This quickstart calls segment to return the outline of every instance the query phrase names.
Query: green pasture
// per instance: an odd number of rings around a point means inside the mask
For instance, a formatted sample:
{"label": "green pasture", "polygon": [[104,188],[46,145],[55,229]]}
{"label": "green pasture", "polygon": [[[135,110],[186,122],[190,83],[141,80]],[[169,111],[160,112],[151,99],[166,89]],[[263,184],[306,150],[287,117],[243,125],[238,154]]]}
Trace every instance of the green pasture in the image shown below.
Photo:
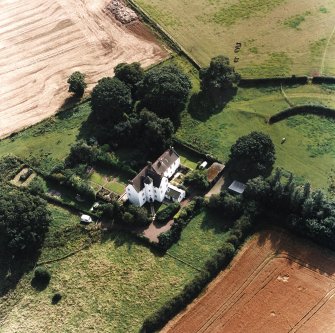
{"label": "green pasture", "polygon": [[[178,138],[204,150],[224,161],[228,160],[230,148],[237,138],[253,131],[261,131],[270,135],[276,147],[277,160],[276,166],[281,167],[311,182],[314,187],[327,188],[327,180],[330,173],[335,164],[335,120],[314,116],[296,116],[271,125],[266,122],[270,116],[289,107],[279,88],[253,88],[239,89],[237,94],[225,107],[222,111],[208,116],[208,112],[203,114],[192,114],[184,112],[182,118],[182,124],[177,133]],[[313,85],[306,85],[294,87],[283,87],[286,94],[292,104],[303,104],[307,103],[324,105],[335,108],[335,100],[328,87]],[[286,137],[286,142],[281,144],[282,137]]]}
{"label": "green pasture", "polygon": [[[239,58],[235,64],[239,72],[246,77],[266,77],[297,74],[322,74],[335,75],[335,37],[332,33],[334,26],[335,2],[331,0],[312,0],[308,1],[294,0],[190,0],[183,1],[177,0],[164,1],[160,0],[132,0],[170,35],[202,66],[207,65],[211,57],[221,54],[229,55],[230,59]],[[235,43],[242,43],[240,51],[235,52]]]}
{"label": "green pasture", "polygon": [[[66,259],[46,265],[52,275],[49,286],[45,290],[38,292],[30,286],[31,272],[26,273],[11,296],[1,300],[1,311],[5,315],[1,330],[10,331],[13,324],[17,325],[15,331],[28,333],[51,332],[88,332],[92,330],[103,332],[138,332],[144,319],[158,307],[178,293],[198,272],[195,268],[202,269],[205,261],[211,257],[223,243],[226,235],[224,223],[218,219],[214,219],[206,213],[202,213],[191,221],[184,231],[180,242],[170,250],[172,255],[190,264],[194,268],[168,255],[158,255],[136,241],[133,237],[123,233],[115,232],[105,235],[88,249]],[[88,234],[78,229],[78,217],[62,209],[51,206],[53,220],[40,259],[46,260],[58,257],[81,247],[88,240]],[[64,296],[57,305],[51,305],[51,297],[55,292],[59,292]]]}

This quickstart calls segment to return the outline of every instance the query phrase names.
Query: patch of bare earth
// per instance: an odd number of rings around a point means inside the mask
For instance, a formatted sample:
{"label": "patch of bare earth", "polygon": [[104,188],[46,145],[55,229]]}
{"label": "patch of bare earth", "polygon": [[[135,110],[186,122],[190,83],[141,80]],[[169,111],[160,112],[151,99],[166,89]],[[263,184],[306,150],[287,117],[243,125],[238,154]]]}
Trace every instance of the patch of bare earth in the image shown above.
{"label": "patch of bare earth", "polygon": [[[0,138],[33,124],[55,113],[62,105],[69,94],[67,90],[67,79],[72,72],[78,70],[87,75],[88,89],[89,91],[100,78],[113,75],[113,69],[118,63],[138,61],[144,66],[148,66],[159,61],[167,56],[167,52],[163,49],[151,35],[148,39],[148,31],[144,34],[135,34],[129,29],[110,17],[104,10],[109,1],[105,0],[37,0],[33,1],[1,0],[0,6]],[[141,22],[137,22],[143,31],[146,31]]]}
{"label": "patch of bare earth", "polygon": [[206,292],[188,307],[185,312],[181,314],[167,325],[163,331],[171,333],[204,332],[274,332],[286,332],[323,333],[335,331],[335,318],[334,314],[335,298],[335,254],[282,232],[274,231],[265,231],[255,236],[245,245],[233,262],[231,268],[224,271],[211,283]]}

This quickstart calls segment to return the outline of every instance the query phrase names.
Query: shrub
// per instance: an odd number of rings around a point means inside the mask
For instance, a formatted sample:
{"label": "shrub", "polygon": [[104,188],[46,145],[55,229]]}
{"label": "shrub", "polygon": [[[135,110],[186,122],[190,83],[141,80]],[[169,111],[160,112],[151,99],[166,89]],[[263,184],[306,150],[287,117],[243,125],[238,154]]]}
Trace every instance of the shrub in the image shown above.
{"label": "shrub", "polygon": [[178,203],[171,203],[161,210],[162,211],[157,212],[155,220],[157,221],[155,222],[162,224],[167,222],[177,213],[180,208],[180,204]]}
{"label": "shrub", "polygon": [[46,268],[41,266],[42,267],[37,267],[34,272],[34,278],[37,283],[44,284],[48,284],[51,278],[51,274],[50,273]]}
{"label": "shrub", "polygon": [[52,304],[56,304],[60,301],[62,297],[61,293],[58,292],[54,294],[52,298]]}
{"label": "shrub", "polygon": [[30,182],[29,186],[29,190],[30,190],[32,194],[37,194],[41,195],[45,193],[47,189],[46,183],[42,177],[37,176]]}

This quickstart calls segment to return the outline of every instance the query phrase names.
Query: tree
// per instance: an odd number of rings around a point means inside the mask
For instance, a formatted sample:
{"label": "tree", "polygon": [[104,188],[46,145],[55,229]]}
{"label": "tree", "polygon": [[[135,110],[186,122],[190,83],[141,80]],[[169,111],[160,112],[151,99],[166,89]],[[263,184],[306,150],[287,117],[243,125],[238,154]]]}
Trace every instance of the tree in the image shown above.
{"label": "tree", "polygon": [[16,254],[27,254],[38,249],[41,245],[44,239],[45,233],[47,232],[50,219],[50,213],[48,212],[46,202],[38,197],[33,195],[26,191],[13,189],[3,185],[0,194],[0,232],[3,237],[4,235],[4,244],[9,252]]}
{"label": "tree", "polygon": [[130,113],[132,106],[131,92],[129,87],[123,82],[116,78],[106,77],[98,81],[98,84],[93,88],[91,101],[92,109],[98,120],[102,123],[118,123],[122,118],[124,113]]}
{"label": "tree", "polygon": [[145,73],[144,79],[138,85],[138,91],[140,99],[142,99],[142,104],[150,110],[154,112],[162,118],[170,117],[174,122],[178,120],[180,112],[184,109],[191,87],[191,83],[188,77],[179,69],[175,66],[171,65],[156,67]]}
{"label": "tree", "polygon": [[69,85],[69,92],[73,92],[76,96],[80,97],[84,94],[85,88],[86,90],[87,85],[85,82],[85,75],[78,71],[77,71],[73,73],[72,73],[67,82]]}
{"label": "tree", "polygon": [[69,167],[72,167],[78,164],[92,164],[95,162],[97,154],[97,148],[95,147],[89,146],[85,141],[81,140],[72,145],[71,147],[69,156],[67,157],[65,161],[65,165]]}
{"label": "tree", "polygon": [[129,64],[125,63],[121,63],[117,65],[114,69],[115,77],[126,84],[130,88],[132,93],[132,97],[134,98],[136,94],[137,84],[139,82],[143,79],[144,75],[144,71],[140,63],[136,62]]}
{"label": "tree", "polygon": [[209,187],[209,183],[207,179],[207,177],[204,171],[202,170],[195,170],[191,172],[187,174],[187,175],[185,178],[185,183],[186,185],[190,185],[197,189],[201,191],[205,191]]}
{"label": "tree", "polygon": [[250,134],[240,137],[236,142],[231,148],[230,155],[230,161],[231,165],[235,168],[237,172],[241,172],[250,176],[256,176],[264,173],[270,169],[273,165],[275,161],[275,148],[271,138],[267,135],[261,132],[251,132]]}
{"label": "tree", "polygon": [[[172,142],[172,136],[174,132],[174,127],[169,118],[163,119],[159,118],[156,114],[143,109],[139,114],[133,114],[125,121],[119,123],[110,130],[111,142],[116,143],[120,146],[125,146],[138,147],[146,156],[150,157],[158,153],[170,146]],[[130,136],[134,140],[129,140]]]}
{"label": "tree", "polygon": [[212,93],[218,91],[223,91],[233,87],[233,86],[239,82],[240,78],[240,74],[236,73],[234,67],[230,65],[229,58],[221,55],[211,59],[210,66],[200,70],[199,74],[201,82],[201,90],[204,92],[208,92]]}

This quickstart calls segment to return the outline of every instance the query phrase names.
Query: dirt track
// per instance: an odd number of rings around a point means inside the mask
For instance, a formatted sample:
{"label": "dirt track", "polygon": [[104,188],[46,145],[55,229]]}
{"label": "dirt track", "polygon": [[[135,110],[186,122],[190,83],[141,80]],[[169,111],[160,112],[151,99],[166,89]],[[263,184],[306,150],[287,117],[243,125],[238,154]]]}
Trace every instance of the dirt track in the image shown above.
{"label": "dirt track", "polygon": [[235,259],[231,269],[225,271],[211,284],[205,294],[194,302],[187,310],[169,324],[163,331],[171,333],[220,332],[274,332],[286,332],[323,333],[335,331],[335,258],[334,254],[310,245],[284,233],[274,232],[264,232],[255,237],[246,245]]}
{"label": "dirt track", "polygon": [[167,55],[148,33],[142,25],[137,22],[138,28],[135,34],[106,15],[103,10],[108,0],[37,0],[31,1],[9,0],[1,0],[0,6],[0,138],[8,135],[13,132],[35,123],[55,113],[61,106],[68,96],[66,80],[73,71],[78,70],[86,73],[90,90],[101,77],[113,75],[113,67],[120,62],[128,62],[139,61],[145,66],[155,63]]}

